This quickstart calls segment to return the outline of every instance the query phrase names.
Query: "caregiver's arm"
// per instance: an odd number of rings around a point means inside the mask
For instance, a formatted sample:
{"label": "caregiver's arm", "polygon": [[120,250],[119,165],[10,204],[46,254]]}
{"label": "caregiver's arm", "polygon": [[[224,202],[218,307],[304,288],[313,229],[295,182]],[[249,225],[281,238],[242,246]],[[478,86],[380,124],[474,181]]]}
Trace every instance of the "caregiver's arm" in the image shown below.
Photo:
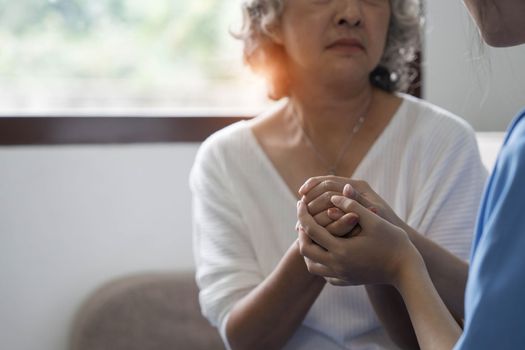
{"label": "caregiver's arm", "polygon": [[[412,242],[420,252],[429,270],[430,275],[440,295],[458,322],[463,318],[463,301],[468,265],[445,249],[420,234],[403,222],[393,211],[384,200],[375,193],[365,182],[335,177],[320,177],[308,180],[300,191],[311,212],[316,213],[330,206],[327,194],[342,192],[349,198],[354,198],[368,208],[373,208],[376,213],[390,222],[404,229]],[[402,298],[397,290],[391,286],[379,285],[370,285],[366,287],[368,295],[376,313],[392,340],[400,347],[404,349],[415,349],[419,348],[412,324]],[[326,214],[319,214],[315,216],[316,220],[330,232],[340,235],[351,230],[353,226],[342,220],[341,213],[330,218],[336,222],[326,225],[330,221],[325,219]],[[345,190],[344,186],[349,183],[354,187]],[[328,279],[331,284],[333,279]]]}
{"label": "caregiver's arm", "polygon": [[399,271],[394,283],[397,289],[402,296],[410,317],[421,349],[428,350],[449,350],[453,348],[460,336],[462,331],[438,293],[425,267],[425,263],[415,264],[409,260]]}
{"label": "caregiver's arm", "polygon": [[[461,323],[463,316],[463,306],[464,294],[468,270],[468,265],[430,240],[424,237],[408,226],[402,227],[407,233],[411,241],[420,253],[428,270],[427,276],[423,276],[422,280],[434,284],[430,287],[425,283],[414,281],[405,283],[415,288],[421,288],[420,292],[409,289],[405,294],[411,293],[410,296],[412,304],[408,305],[407,295],[402,297],[395,287],[384,285],[370,285],[366,286],[367,293],[377,315],[392,340],[400,347],[404,349],[410,349],[425,348],[421,342],[421,336],[416,337],[420,344],[416,340],[414,330],[417,334],[417,322],[426,317],[424,313],[420,316],[416,316],[415,311],[423,311],[417,308],[426,308],[431,313],[434,304],[444,304],[455,318],[457,323]],[[427,298],[439,296],[439,302],[425,301],[427,292],[432,295]],[[426,332],[426,326],[420,326],[420,332]],[[410,305],[414,309],[410,313]]]}
{"label": "caregiver's arm", "polygon": [[332,200],[336,206],[346,213],[353,213],[358,216],[361,231],[357,236],[349,238],[336,237],[315,222],[303,205],[300,209],[298,215],[301,226],[299,232],[301,252],[311,273],[342,280],[352,284],[388,284],[394,286],[402,296],[407,309],[420,345],[424,349],[452,349],[462,331],[439,296],[430,278],[421,255],[403,230],[389,223],[355,201],[341,196],[334,196]]}
{"label": "caregiver's arm", "polygon": [[408,235],[411,241],[423,257],[426,266],[431,279],[439,294],[451,312],[458,321],[464,319],[464,296],[468,274],[468,264],[439,245],[419,233],[405,223],[400,226]]}
{"label": "caregiver's arm", "polygon": [[[423,258],[429,274],[439,294],[456,319],[460,320],[464,318],[464,294],[468,272],[468,264],[428,238],[419,233],[399,218],[389,205],[369,186],[367,182],[340,177],[330,176],[310,178],[301,189],[299,193],[304,195],[304,200],[308,205],[308,210],[316,219],[323,216],[320,213],[331,207],[330,196],[337,193],[342,193],[346,196],[357,201],[367,208],[374,208],[375,213],[389,222],[401,228],[407,233],[410,240],[418,250]],[[346,230],[334,223],[326,228],[330,231],[337,230],[339,233]],[[347,225],[346,233],[354,227],[341,220],[341,225]],[[393,296],[393,301],[400,298],[397,296]],[[340,219],[336,216],[331,219]]]}

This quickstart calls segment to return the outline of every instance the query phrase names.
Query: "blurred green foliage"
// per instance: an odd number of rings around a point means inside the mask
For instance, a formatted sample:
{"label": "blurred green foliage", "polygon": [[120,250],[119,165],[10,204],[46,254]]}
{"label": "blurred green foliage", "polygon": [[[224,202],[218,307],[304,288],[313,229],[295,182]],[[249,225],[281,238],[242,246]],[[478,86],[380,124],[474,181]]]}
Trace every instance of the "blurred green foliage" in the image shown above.
{"label": "blurred green foliage", "polygon": [[0,0],[0,78],[36,78],[65,77],[73,79],[92,78],[115,79],[129,79],[130,83],[140,86],[160,80],[211,79],[235,80],[239,72],[240,52],[235,41],[228,32],[239,10],[239,1],[230,0],[57,0]]}

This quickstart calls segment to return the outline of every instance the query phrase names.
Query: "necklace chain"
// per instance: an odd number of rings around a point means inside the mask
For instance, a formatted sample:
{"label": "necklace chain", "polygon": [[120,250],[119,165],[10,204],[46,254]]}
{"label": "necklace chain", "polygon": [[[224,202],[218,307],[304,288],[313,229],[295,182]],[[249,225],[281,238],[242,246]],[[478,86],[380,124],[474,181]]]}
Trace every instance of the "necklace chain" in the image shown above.
{"label": "necklace chain", "polygon": [[308,135],[303,125],[300,121],[296,114],[294,113],[298,123],[301,131],[308,145],[313,151],[316,156],[319,160],[327,169],[327,173],[330,175],[336,175],[339,166],[350,145],[351,141],[361,128],[365,120],[370,104],[369,102],[363,114],[361,115],[348,133],[348,136],[342,146],[339,152],[335,162],[331,164],[323,157],[321,153],[315,145],[312,140]]}

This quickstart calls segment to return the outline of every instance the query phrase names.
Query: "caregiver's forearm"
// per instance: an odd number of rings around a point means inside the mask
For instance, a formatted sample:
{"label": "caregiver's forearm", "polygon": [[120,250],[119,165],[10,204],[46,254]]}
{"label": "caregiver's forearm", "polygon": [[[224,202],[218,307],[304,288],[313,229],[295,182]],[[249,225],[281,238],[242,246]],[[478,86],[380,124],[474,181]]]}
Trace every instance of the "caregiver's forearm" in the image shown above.
{"label": "caregiver's forearm", "polygon": [[464,297],[468,274],[468,264],[431,240],[420,234],[405,223],[403,228],[408,234],[410,239],[422,256],[431,279],[435,287],[441,298],[455,318],[460,322],[464,317]]}

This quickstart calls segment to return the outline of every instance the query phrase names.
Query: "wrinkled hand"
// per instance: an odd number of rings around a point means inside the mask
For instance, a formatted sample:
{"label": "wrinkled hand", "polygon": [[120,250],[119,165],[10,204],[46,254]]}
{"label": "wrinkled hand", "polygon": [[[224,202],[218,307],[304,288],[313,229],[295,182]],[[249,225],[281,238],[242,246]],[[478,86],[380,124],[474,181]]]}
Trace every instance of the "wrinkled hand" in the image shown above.
{"label": "wrinkled hand", "polygon": [[352,214],[358,217],[361,232],[357,235],[349,238],[337,237],[330,233],[326,228],[319,225],[309,211],[304,201],[299,201],[297,212],[299,220],[299,248],[301,253],[305,258],[306,265],[310,273],[326,277],[329,282],[333,280],[342,283],[355,285],[364,284],[389,284],[396,285],[400,274],[407,263],[413,263],[416,258],[420,264],[422,260],[418,252],[408,238],[406,232],[375,214],[360,204],[355,200],[338,195],[334,195],[329,199],[332,204],[346,214]]}
{"label": "wrinkled hand", "polygon": [[299,191],[308,207],[308,211],[313,215],[316,220],[321,226],[325,226],[331,223],[341,231],[344,229],[344,223],[336,223],[346,214],[337,209],[330,209],[334,206],[330,201],[331,196],[343,193],[343,195],[358,202],[363,206],[369,209],[387,221],[399,227],[403,227],[404,223],[393,210],[369,185],[366,181],[356,180],[342,177],[332,176],[322,176],[309,178],[299,190]]}

